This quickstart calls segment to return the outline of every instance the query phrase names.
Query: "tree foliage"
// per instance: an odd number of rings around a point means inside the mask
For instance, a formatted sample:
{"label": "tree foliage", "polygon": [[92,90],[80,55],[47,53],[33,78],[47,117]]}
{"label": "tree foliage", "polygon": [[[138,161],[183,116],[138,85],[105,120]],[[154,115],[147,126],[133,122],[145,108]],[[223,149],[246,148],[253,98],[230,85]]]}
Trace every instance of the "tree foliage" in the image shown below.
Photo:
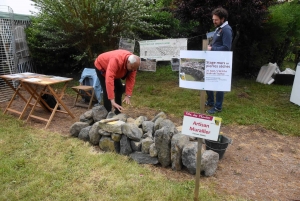
{"label": "tree foliage", "polygon": [[177,7],[175,11],[177,17],[183,22],[198,21],[199,25],[196,29],[199,34],[204,34],[210,31],[214,30],[213,24],[211,18],[211,13],[213,9],[221,6],[227,10],[229,14],[228,20],[234,31],[234,37],[237,37],[233,44],[234,57],[233,68],[233,73],[240,75],[252,75],[258,72],[258,70],[263,64],[267,62],[267,55],[262,57],[263,50],[260,44],[262,39],[265,34],[263,27],[267,21],[268,11],[268,7],[277,1],[272,0],[174,0]]}
{"label": "tree foliage", "polygon": [[285,57],[290,53],[293,53],[293,49],[296,45],[300,46],[300,5],[299,1],[294,1],[285,3],[272,6],[269,8],[270,12],[268,22],[266,28],[266,32],[271,33],[266,39],[265,43],[268,47],[272,62],[276,62],[280,67]]}
{"label": "tree foliage", "polygon": [[[154,35],[158,32],[155,30],[164,26],[159,22],[153,23],[149,19],[151,15],[156,9],[152,0],[137,0],[133,1],[129,0],[62,0],[58,1],[48,0],[32,0],[39,11],[27,33],[30,39],[29,42],[33,54],[38,53],[41,59],[46,57],[50,57],[52,52],[66,52],[71,51],[72,54],[69,54],[72,58],[87,65],[92,65],[94,59],[99,53],[116,48],[120,36],[133,38],[140,37],[135,33],[146,33],[149,35]],[[40,55],[44,52],[44,56]]]}

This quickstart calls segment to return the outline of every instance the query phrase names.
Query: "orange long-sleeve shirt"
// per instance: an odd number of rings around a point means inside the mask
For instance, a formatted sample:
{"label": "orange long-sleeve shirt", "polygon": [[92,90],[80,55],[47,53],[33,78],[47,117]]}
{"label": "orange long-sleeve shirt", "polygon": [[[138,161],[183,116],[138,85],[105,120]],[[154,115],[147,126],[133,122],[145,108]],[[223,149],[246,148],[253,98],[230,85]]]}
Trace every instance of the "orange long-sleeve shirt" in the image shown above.
{"label": "orange long-sleeve shirt", "polygon": [[[132,53],[128,51],[124,50],[116,50],[107,52],[104,53],[99,55],[96,59],[94,63],[95,67],[100,71],[102,71],[102,74],[105,78],[106,87],[107,95],[109,100],[114,99],[114,80],[122,78],[126,75],[127,71],[127,63],[128,57],[133,54]],[[126,95],[132,96],[133,88],[135,83],[136,71],[134,71],[129,73],[129,74],[126,78]]]}

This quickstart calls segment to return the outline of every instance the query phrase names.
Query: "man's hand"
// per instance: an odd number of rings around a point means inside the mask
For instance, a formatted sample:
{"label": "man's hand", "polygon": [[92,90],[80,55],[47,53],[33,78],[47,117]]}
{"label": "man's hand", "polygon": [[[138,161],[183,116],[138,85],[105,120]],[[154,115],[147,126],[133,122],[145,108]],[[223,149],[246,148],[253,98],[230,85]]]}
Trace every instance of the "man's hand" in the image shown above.
{"label": "man's hand", "polygon": [[129,105],[131,105],[130,97],[129,96],[125,96],[124,100],[121,102],[124,102]]}
{"label": "man's hand", "polygon": [[116,109],[120,111],[121,113],[124,109],[124,108],[116,103],[114,99],[111,99],[112,110]]}
{"label": "man's hand", "polygon": [[207,47],[208,52],[209,50],[210,52],[212,48],[209,44]]}

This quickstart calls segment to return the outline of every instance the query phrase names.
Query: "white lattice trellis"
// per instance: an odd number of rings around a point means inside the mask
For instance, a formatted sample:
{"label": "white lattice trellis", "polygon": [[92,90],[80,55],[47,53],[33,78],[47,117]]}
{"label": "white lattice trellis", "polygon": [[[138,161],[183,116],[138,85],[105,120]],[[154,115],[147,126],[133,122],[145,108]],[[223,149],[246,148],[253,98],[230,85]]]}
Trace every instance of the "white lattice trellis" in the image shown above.
{"label": "white lattice trellis", "polygon": [[[15,55],[14,34],[13,36],[14,25],[14,21],[12,9],[6,6],[0,6],[0,11],[5,12],[5,10],[8,14],[9,18],[5,19],[1,18],[0,21],[0,73],[1,75],[14,73],[16,72]],[[13,93],[13,92],[9,86],[2,80],[0,80],[0,102],[2,102],[10,99]],[[15,86],[16,86],[16,83],[11,83]]]}
{"label": "white lattice trellis", "polygon": [[[15,19],[15,16],[11,8],[7,6],[0,6],[0,14],[4,14],[0,18],[0,75],[16,73],[29,72],[35,72],[32,61],[29,56],[29,50],[27,45],[26,36],[24,29],[30,24],[30,20]],[[13,91],[11,89],[4,81],[0,79],[0,102],[6,101],[10,99],[12,95]],[[17,87],[18,83],[12,82],[11,84],[15,87]]]}

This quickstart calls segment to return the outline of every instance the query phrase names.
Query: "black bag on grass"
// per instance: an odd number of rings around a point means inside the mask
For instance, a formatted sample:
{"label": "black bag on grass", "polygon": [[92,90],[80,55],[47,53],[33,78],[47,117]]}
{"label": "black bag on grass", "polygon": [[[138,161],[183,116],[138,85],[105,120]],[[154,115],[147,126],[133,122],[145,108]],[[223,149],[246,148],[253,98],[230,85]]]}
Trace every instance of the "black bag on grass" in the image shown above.
{"label": "black bag on grass", "polygon": [[[44,93],[41,97],[48,105],[49,107],[53,109],[55,106],[57,102],[53,95],[45,94]],[[59,105],[57,109],[60,110],[60,109]]]}

